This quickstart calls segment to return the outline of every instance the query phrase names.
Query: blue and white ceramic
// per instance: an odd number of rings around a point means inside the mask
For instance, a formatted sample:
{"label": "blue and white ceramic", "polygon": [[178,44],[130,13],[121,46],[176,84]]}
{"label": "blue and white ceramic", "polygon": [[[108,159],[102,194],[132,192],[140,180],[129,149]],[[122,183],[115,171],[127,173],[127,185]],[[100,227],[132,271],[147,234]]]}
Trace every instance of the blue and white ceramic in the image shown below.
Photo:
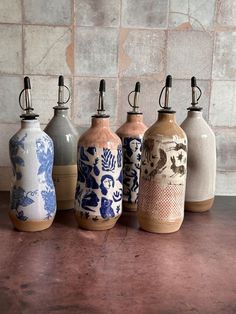
{"label": "blue and white ceramic", "polygon": [[12,165],[13,173],[11,192],[11,202],[10,217],[15,227],[20,230],[25,231],[37,231],[45,229],[51,225],[55,215],[56,209],[56,200],[55,191],[52,179],[53,156],[54,154],[53,143],[50,137],[42,131],[38,120],[35,119],[31,120],[21,120],[21,128],[10,140],[9,145],[10,157]]}

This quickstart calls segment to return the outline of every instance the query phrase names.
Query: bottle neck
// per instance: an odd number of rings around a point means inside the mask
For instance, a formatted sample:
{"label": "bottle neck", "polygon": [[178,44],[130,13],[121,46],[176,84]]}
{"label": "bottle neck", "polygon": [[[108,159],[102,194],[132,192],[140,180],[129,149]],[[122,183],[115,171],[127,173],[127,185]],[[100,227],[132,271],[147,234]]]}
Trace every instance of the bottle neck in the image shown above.
{"label": "bottle neck", "polygon": [[142,123],[143,121],[143,114],[127,113],[127,122]]}
{"label": "bottle neck", "polygon": [[92,117],[92,122],[91,126],[94,127],[105,128],[109,128],[109,117]]}
{"label": "bottle neck", "polygon": [[176,117],[175,113],[168,113],[158,112],[158,120],[156,121],[161,122],[176,123]]}
{"label": "bottle neck", "polygon": [[202,112],[200,111],[190,111],[192,110],[188,111],[187,117],[188,116],[190,118],[202,118]]}
{"label": "bottle neck", "polygon": [[35,128],[40,129],[40,123],[39,121],[35,119],[36,120],[21,120],[21,128]]}
{"label": "bottle neck", "polygon": [[54,107],[54,116],[67,117],[68,115],[68,109],[55,109]]}

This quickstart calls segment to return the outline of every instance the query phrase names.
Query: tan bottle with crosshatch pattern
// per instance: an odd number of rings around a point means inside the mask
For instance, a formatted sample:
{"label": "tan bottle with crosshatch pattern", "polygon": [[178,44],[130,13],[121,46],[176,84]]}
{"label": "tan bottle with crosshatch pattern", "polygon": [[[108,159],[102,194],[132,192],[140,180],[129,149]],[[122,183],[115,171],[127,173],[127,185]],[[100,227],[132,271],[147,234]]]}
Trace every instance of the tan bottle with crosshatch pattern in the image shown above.
{"label": "tan bottle with crosshatch pattern", "polygon": [[145,132],[143,144],[143,149],[141,163],[141,171],[139,195],[138,208],[138,219],[141,228],[149,232],[162,233],[170,233],[179,230],[184,218],[184,208],[186,177],[187,151],[187,139],[185,133],[178,125],[175,118],[175,112],[168,106],[169,94],[171,88],[172,82],[171,76],[167,76],[166,85],[161,92],[165,91],[165,104],[159,111],[158,116],[158,120]]}

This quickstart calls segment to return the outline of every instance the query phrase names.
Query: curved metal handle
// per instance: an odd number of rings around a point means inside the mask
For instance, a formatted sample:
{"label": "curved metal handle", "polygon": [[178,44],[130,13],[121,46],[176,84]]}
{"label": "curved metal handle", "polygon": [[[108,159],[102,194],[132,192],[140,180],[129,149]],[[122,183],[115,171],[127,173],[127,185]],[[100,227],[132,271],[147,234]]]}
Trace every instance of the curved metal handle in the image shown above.
{"label": "curved metal handle", "polygon": [[201,97],[202,96],[202,92],[200,88],[197,86],[196,86],[200,93],[197,99],[197,103],[198,101]]}
{"label": "curved metal handle", "polygon": [[166,88],[166,86],[164,86],[161,91],[159,98],[159,106],[163,109],[166,107],[162,105],[161,102],[162,95],[163,93]]}
{"label": "curved metal handle", "polygon": [[131,107],[134,108],[135,106],[131,104],[130,99],[131,94],[136,92],[134,90],[132,91],[128,94],[128,102]]}
{"label": "curved metal handle", "polygon": [[68,103],[68,101],[69,101],[71,97],[71,93],[69,89],[66,85],[62,85],[62,87],[66,88],[68,92],[68,96],[67,100],[62,102],[58,101],[57,103],[58,105],[62,105]]}
{"label": "curved metal handle", "polygon": [[19,95],[19,102],[20,108],[24,111],[27,109],[23,107],[21,103],[21,99],[22,95],[25,90],[24,88]]}

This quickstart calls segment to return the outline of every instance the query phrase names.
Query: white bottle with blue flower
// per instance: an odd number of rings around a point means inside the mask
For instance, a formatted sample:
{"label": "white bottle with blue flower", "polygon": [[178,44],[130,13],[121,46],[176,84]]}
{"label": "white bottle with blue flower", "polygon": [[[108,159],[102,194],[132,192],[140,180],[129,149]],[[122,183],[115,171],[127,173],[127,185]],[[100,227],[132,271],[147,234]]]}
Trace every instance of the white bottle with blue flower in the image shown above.
{"label": "white bottle with blue flower", "polygon": [[10,139],[9,146],[10,157],[12,165],[13,174],[10,201],[11,205],[9,216],[15,228],[21,231],[41,231],[51,226],[56,212],[56,199],[55,190],[52,178],[53,156],[54,156],[53,143],[51,139],[46,133],[41,130],[39,121],[37,119],[38,115],[34,113],[31,103],[31,90],[29,77],[24,77],[24,88],[20,95],[20,100],[23,92],[25,97],[25,108],[23,108],[20,101],[20,107],[26,112],[21,115],[21,129]]}

